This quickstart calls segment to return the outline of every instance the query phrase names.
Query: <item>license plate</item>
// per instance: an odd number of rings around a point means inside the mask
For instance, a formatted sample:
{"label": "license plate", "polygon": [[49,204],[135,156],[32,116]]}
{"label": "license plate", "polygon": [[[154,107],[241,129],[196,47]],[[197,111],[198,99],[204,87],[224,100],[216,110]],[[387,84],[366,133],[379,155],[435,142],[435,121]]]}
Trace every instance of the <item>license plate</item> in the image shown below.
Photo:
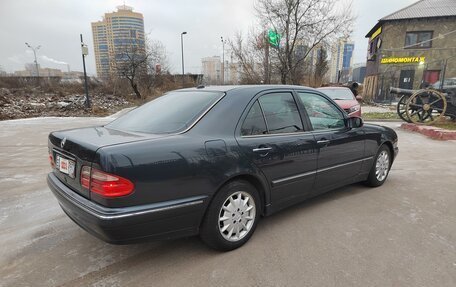
{"label": "license plate", "polygon": [[76,177],[75,176],[75,162],[71,160],[67,159],[64,158],[58,155],[56,157],[56,166],[59,171],[70,176],[72,178]]}

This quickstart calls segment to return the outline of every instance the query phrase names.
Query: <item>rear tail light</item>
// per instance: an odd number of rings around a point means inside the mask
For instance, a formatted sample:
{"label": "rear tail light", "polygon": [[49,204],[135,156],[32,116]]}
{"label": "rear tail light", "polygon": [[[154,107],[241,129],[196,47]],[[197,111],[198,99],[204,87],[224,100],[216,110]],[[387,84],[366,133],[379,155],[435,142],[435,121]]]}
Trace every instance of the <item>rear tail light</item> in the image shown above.
{"label": "rear tail light", "polygon": [[51,166],[51,168],[55,168],[55,164],[54,160],[53,153],[52,149],[49,146],[48,148],[48,159]]}
{"label": "rear tail light", "polygon": [[90,187],[90,178],[91,168],[88,166],[83,166],[81,170],[81,172],[80,179],[82,187],[89,189]]}
{"label": "rear tail light", "polygon": [[125,196],[131,194],[134,188],[134,184],[129,180],[124,178],[117,175],[109,174],[94,168],[91,168],[87,166],[82,166],[80,180],[83,187],[90,190],[90,192],[96,193],[104,197],[112,198],[117,197]]}
{"label": "rear tail light", "polygon": [[55,168],[55,164],[54,159],[51,151],[49,154],[49,162],[51,166],[51,168]]}

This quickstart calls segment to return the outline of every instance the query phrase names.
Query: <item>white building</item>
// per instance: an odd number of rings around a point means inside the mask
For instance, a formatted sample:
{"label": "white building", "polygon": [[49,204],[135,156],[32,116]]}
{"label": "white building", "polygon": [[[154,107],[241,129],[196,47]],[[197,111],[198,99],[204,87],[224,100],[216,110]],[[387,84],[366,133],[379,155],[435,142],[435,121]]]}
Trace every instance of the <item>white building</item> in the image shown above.
{"label": "white building", "polygon": [[208,57],[202,58],[202,73],[204,77],[203,82],[204,80],[204,84],[214,85],[218,85],[222,84],[222,80],[221,73],[222,65],[220,56],[211,56],[213,57]]}

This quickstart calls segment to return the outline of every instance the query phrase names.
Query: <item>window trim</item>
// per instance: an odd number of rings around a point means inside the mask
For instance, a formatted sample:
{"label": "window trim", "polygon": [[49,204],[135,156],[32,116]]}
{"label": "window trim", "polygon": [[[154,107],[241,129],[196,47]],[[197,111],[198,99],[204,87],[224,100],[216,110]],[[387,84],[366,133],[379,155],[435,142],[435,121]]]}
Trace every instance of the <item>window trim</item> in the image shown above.
{"label": "window trim", "polygon": [[[186,133],[192,129],[205,115],[211,111],[213,107],[219,103],[226,95],[226,92],[222,91],[200,91],[203,92],[214,92],[222,94],[215,100],[213,104],[212,104],[204,110],[203,110],[201,114],[192,121],[188,126],[188,127],[180,131],[176,131],[172,133],[162,134],[160,135],[178,135]],[[171,91],[163,94],[162,96],[164,96],[171,92],[179,92],[183,93],[188,92],[194,92],[194,90],[189,90],[187,91]],[[129,131],[130,133],[145,134],[146,134],[150,135],[154,133],[151,133],[133,132]],[[107,127],[107,128],[124,132],[126,131],[110,127]],[[119,118],[117,118],[112,121],[102,126],[104,127],[118,119]],[[140,107],[141,106],[138,106],[133,109],[127,112],[129,113]],[[149,102],[144,103],[145,104]]]}
{"label": "window trim", "polygon": [[[405,35],[404,44],[405,49],[428,49],[432,48],[433,40],[432,41],[433,37],[434,31],[430,30],[416,30],[412,31],[406,31]],[[418,46],[418,44],[411,44],[407,45],[407,35],[413,33],[417,34],[417,39],[417,43],[420,43],[419,37],[418,35],[421,33],[430,33],[430,37],[429,46],[423,47]],[[406,46],[410,46],[411,47],[406,47]]]}
{"label": "window trim", "polygon": [[255,136],[264,135],[266,134],[248,135],[243,135],[242,133],[242,129],[249,114],[255,104],[258,103],[258,105],[260,109],[263,120],[264,123],[266,128],[266,132],[270,131],[269,130],[267,122],[261,104],[258,100],[259,99],[255,99],[252,104],[249,107],[247,110],[245,117],[244,117],[240,126],[240,131],[241,137],[248,137]]}
{"label": "window trim", "polygon": [[[244,111],[239,120],[235,130],[235,137],[245,138],[266,137],[281,136],[300,135],[312,132],[312,127],[313,126],[309,125],[308,118],[305,118],[302,112],[301,104],[296,94],[294,89],[273,89],[269,90],[265,90],[258,93],[253,97],[247,105]],[[274,93],[290,93],[292,97],[296,104],[303,128],[303,131],[299,131],[291,133],[280,133],[253,135],[242,135],[241,130],[243,124],[250,110],[257,100],[263,114],[263,118],[267,126],[267,124],[267,122],[260,102],[258,99],[262,96]],[[269,127],[267,127],[269,133]]]}
{"label": "window trim", "polygon": [[[292,91],[288,91],[290,92],[276,92],[266,93],[258,97],[256,100],[259,103],[262,114],[265,121],[268,134],[270,134],[269,131],[270,133],[268,122],[262,105],[260,99],[261,97],[266,96],[271,94],[284,93],[289,93],[291,96],[296,106],[300,120],[303,129],[303,131],[305,127],[303,121],[302,116],[299,110],[298,104]],[[297,130],[296,132],[290,133],[288,134],[292,134],[298,132]],[[278,133],[276,134],[280,134],[282,133]]]}
{"label": "window trim", "polygon": [[[317,91],[307,90],[295,90],[296,95],[300,105],[302,105],[302,109],[305,111],[305,115],[307,119],[309,127],[310,127],[312,132],[316,133],[316,132],[337,131],[345,130],[347,129],[346,122],[348,118],[348,115],[345,110],[344,110],[338,105],[328,96],[324,94]],[[328,101],[334,107],[340,112],[341,112],[344,122],[344,127],[340,128],[323,129],[319,130],[314,129],[304,105],[301,100],[298,94],[301,92],[302,93],[307,93],[316,95],[322,97]]]}
{"label": "window trim", "polygon": [[[259,98],[257,98],[250,109],[252,108],[255,103],[256,102],[257,102],[260,108],[261,114],[262,114],[266,129],[267,134],[269,134],[269,128],[268,123],[266,119],[266,118],[261,102],[260,103]],[[247,114],[251,111],[249,110],[250,111],[246,114],[249,115]],[[244,125],[244,122],[243,123]]]}

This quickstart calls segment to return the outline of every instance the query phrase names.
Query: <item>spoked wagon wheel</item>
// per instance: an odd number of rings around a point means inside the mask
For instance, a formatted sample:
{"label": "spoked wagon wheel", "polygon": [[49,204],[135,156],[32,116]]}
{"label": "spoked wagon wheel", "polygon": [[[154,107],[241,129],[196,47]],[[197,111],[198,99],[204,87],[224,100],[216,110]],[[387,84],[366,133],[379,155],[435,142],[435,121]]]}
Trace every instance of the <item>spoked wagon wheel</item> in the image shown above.
{"label": "spoked wagon wheel", "polygon": [[406,107],[406,114],[412,123],[416,123],[429,124],[439,120],[445,113],[447,106],[446,98],[443,94],[435,90],[425,89],[427,90],[420,90],[411,95],[407,102]]}
{"label": "spoked wagon wheel", "polygon": [[409,118],[407,117],[406,106],[407,100],[409,99],[410,95],[403,95],[400,99],[397,105],[397,113],[400,118],[405,121],[410,123],[411,122]]}

